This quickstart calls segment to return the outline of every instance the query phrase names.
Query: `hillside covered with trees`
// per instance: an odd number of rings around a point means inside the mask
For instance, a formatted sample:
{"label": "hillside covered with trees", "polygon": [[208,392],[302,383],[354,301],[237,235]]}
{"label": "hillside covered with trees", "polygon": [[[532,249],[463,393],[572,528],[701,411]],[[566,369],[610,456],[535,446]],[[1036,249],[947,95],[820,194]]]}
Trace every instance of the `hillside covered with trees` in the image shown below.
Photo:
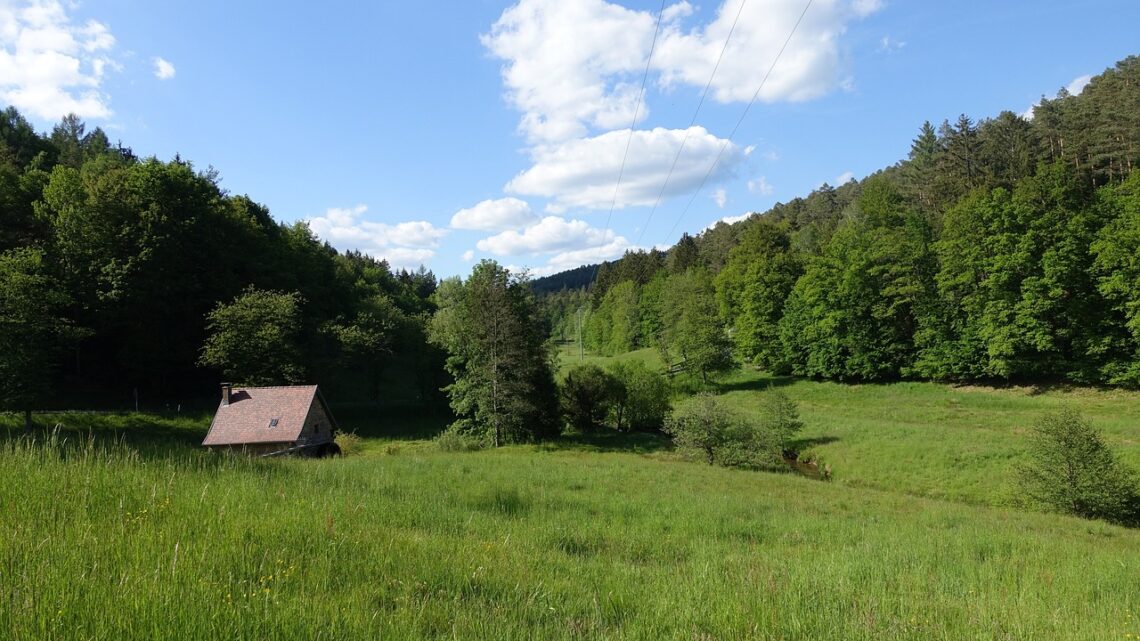
{"label": "hillside covered with trees", "polygon": [[[675,367],[715,372],[728,356],[779,373],[845,381],[874,381],[907,378],[953,381],[1062,380],[1093,384],[1140,386],[1140,58],[1132,56],[1093,79],[1078,96],[1064,91],[1037,104],[1031,120],[1008,111],[977,121],[965,115],[937,126],[923,122],[906,159],[857,182],[819,190],[732,225],[722,223],[694,237],[686,234],[670,251],[631,252],[618,261],[536,281],[557,338],[573,342],[580,334],[586,348],[608,355],[656,345]],[[587,288],[572,288],[593,271],[597,279]]]}
{"label": "hillside covered with trees", "polygon": [[249,196],[226,193],[213,169],[202,171],[178,156],[170,161],[136,157],[130,148],[111,143],[101,128],[88,131],[78,117],[67,117],[47,135],[41,135],[12,107],[0,113],[0,319],[0,405],[7,409],[66,407],[124,407],[137,397],[151,407],[209,396],[220,377],[244,383],[284,383],[319,380],[343,399],[377,399],[382,376],[396,369],[402,374],[386,391],[413,399],[434,396],[442,385],[442,356],[426,342],[425,328],[437,282],[431,271],[393,271],[386,263],[356,252],[341,253],[314,237],[305,224],[282,225]]}

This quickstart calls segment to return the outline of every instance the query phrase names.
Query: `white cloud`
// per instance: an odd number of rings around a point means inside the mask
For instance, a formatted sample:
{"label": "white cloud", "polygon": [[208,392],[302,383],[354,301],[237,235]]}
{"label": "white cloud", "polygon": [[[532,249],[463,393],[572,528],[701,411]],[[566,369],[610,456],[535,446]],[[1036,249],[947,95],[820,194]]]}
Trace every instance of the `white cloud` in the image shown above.
{"label": "white cloud", "polygon": [[1087,74],[1077,77],[1066,86],[1067,92],[1072,95],[1079,95],[1090,82],[1093,76]]}
{"label": "white cloud", "polygon": [[601,245],[610,242],[614,239],[614,232],[590,227],[586,222],[579,220],[569,220],[555,216],[547,216],[538,223],[521,231],[509,230],[479,241],[476,245],[478,249],[501,256],[509,256],[566,251]]}
{"label": "white cloud", "polygon": [[753,215],[753,212],[747,212],[743,214],[735,216],[728,216],[715,220],[707,225],[704,229],[707,230],[715,227],[722,222],[730,225],[744,220]]}
{"label": "white cloud", "polygon": [[772,162],[776,162],[781,158],[777,150],[769,150],[762,153],[761,157],[765,160]]}
{"label": "white cloud", "polygon": [[[737,102],[751,100],[803,10],[803,3],[798,0],[773,0],[741,4],[739,0],[726,0],[719,5],[714,19],[707,24],[686,32],[679,23],[667,23],[652,64],[661,74],[661,82],[665,87],[680,83],[702,88],[712,76],[712,97],[719,102]],[[849,22],[878,11],[883,4],[876,0],[824,0],[815,3],[806,14],[759,94],[759,99],[766,102],[807,100],[821,96],[837,87],[843,79],[844,62],[838,42]],[[728,46],[714,77],[712,73],[727,38]]]}
{"label": "white cloud", "polygon": [[434,249],[449,230],[437,228],[427,221],[408,221],[393,225],[369,221],[362,218],[367,210],[365,204],[350,208],[330,208],[323,215],[306,219],[315,235],[341,249],[355,249],[378,258],[386,258],[393,267],[415,268],[435,256]]}
{"label": "white cloud", "polygon": [[[569,207],[608,208],[613,201],[618,208],[636,205],[651,205],[656,201],[681,143],[685,141],[684,150],[677,162],[664,194],[666,198],[691,191],[701,183],[725,141],[696,126],[686,131],[657,128],[649,131],[637,130],[630,140],[629,130],[619,130],[593,137],[570,141],[555,147],[547,147],[536,153],[535,165],[511,179],[505,188],[508,192],[556,199],[554,212]],[[729,142],[712,177],[718,179],[730,175],[745,158],[744,150]],[[629,147],[620,188],[614,201],[618,173],[628,140]]]}
{"label": "white cloud", "polygon": [[166,80],[174,78],[176,74],[176,70],[173,64],[159,56],[153,59],[155,77],[161,80]]}
{"label": "white cloud", "polygon": [[559,253],[549,259],[548,266],[553,269],[552,273],[578,267],[585,264],[598,263],[602,261],[620,258],[625,252],[637,249],[623,237],[618,236],[603,245],[567,251]]}
{"label": "white cloud", "polygon": [[723,209],[727,202],[727,191],[723,188],[718,188],[711,193],[710,197],[719,208]]}
{"label": "white cloud", "polygon": [[756,179],[747,181],[747,187],[750,192],[766,196],[771,195],[774,191],[774,187],[770,184],[768,182],[765,176],[761,176]]}
{"label": "white cloud", "polygon": [[469,262],[473,260],[475,254],[474,250],[468,250],[463,252],[461,256],[461,260],[465,262]]}
{"label": "white cloud", "polygon": [[[519,128],[531,142],[558,141],[584,135],[589,125],[609,129],[630,124],[638,97],[639,84],[635,71],[644,67],[654,30],[654,18],[647,12],[639,12],[600,0],[565,2],[561,0],[522,0],[503,12],[488,34],[481,35],[481,42],[493,55],[505,61],[502,76],[508,99],[523,115]],[[643,118],[648,113],[643,107],[640,113]]]}
{"label": "white cloud", "polygon": [[36,117],[53,121],[71,112],[85,118],[107,118],[112,114],[108,97],[99,91],[107,68],[117,68],[117,64],[106,56],[117,42],[106,26],[93,20],[81,25],[72,24],[66,10],[74,6],[54,0],[35,0],[17,3],[10,0],[0,0],[0,100]]}
{"label": "white cloud", "polygon": [[522,227],[536,222],[538,218],[532,211],[528,203],[516,198],[509,197],[495,200],[484,200],[472,207],[459,210],[452,218],[450,224],[452,228],[459,229],[489,231],[498,231]]}
{"label": "white cloud", "polygon": [[880,41],[880,45],[879,50],[889,53],[897,52],[905,47],[907,43],[904,41],[900,41],[894,40],[888,36],[883,36]]}
{"label": "white cloud", "polygon": [[[1092,76],[1087,74],[1073,79],[1064,89],[1071,95],[1080,95],[1091,81]],[[1032,104],[1024,111],[1018,115],[1027,120],[1033,120],[1036,107],[1042,103],[1039,99],[1038,101]]]}
{"label": "white cloud", "polygon": [[[554,143],[588,135],[591,128],[605,130],[629,126],[638,103],[640,81],[653,39],[656,18],[651,12],[633,10],[602,0],[521,0],[504,12],[481,41],[492,55],[504,61],[502,76],[509,101],[523,114],[519,128],[532,144]],[[842,65],[838,40],[850,21],[870,15],[882,7],[880,0],[818,0],[807,13],[760,95],[763,101],[804,100],[817,97],[839,85]],[[804,7],[799,0],[771,0],[745,4],[711,86],[713,99],[723,102],[749,101]],[[724,0],[709,23],[690,28],[682,24],[694,11],[687,1],[666,7],[651,64],[662,86],[687,85],[703,89],[710,76],[741,5],[739,0]],[[649,113],[647,104],[637,111],[641,120]]]}
{"label": "white cloud", "polygon": [[834,186],[841,186],[854,179],[854,173],[851,171],[846,171],[836,177],[835,181]]}

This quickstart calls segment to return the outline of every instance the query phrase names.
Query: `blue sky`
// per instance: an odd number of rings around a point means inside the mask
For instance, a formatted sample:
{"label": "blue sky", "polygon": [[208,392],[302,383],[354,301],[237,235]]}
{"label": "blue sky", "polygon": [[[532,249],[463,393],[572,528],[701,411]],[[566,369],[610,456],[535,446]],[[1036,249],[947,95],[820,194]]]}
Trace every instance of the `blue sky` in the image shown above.
{"label": "blue sky", "polygon": [[[279,221],[307,220],[317,234],[341,249],[360,249],[406,268],[424,264],[441,276],[468,273],[472,262],[485,257],[541,275],[620,255],[628,248],[672,244],[680,235],[806,194],[825,181],[833,185],[904,159],[921,122],[1029,111],[1034,102],[1136,53],[1140,3],[1131,0],[948,2],[885,0],[814,0],[762,88],[763,78],[805,6],[805,0],[742,0],[670,2],[582,0],[419,2],[184,2],[0,0],[0,104],[13,104],[43,131],[72,110],[145,156],[182,157],[220,172],[223,187],[266,204]],[[758,100],[739,121],[759,87]]]}

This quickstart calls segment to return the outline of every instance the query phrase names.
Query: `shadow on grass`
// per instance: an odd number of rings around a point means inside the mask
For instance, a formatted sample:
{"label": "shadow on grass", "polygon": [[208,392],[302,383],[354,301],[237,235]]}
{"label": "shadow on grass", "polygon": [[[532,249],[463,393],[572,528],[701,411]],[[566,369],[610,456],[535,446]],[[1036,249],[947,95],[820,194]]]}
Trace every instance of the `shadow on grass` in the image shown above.
{"label": "shadow on grass", "polygon": [[839,438],[832,436],[823,436],[821,437],[797,439],[789,441],[787,449],[796,452],[803,453],[812,447],[826,445],[839,441]]}
{"label": "shadow on grass", "polygon": [[661,451],[668,451],[672,449],[672,441],[665,435],[660,433],[638,432],[617,432],[612,429],[593,433],[573,433],[564,435],[556,440],[543,443],[540,447],[548,451],[616,452],[641,453],[651,453]]}
{"label": "shadow on grass", "polygon": [[337,406],[333,405],[331,409],[342,431],[353,432],[363,438],[398,440],[419,440],[432,439],[441,433],[454,418],[444,410],[415,406],[381,407],[369,405]]}
{"label": "shadow on grass", "polygon": [[781,376],[775,375],[763,374],[756,378],[751,378],[743,380],[730,380],[722,382],[716,384],[716,391],[721,394],[736,391],[763,391],[769,388],[775,388],[784,387],[795,383],[798,379],[791,376]]}
{"label": "shadow on grass", "polygon": [[0,433],[4,438],[23,437],[29,436],[38,440],[53,435],[63,439],[102,442],[116,442],[135,447],[155,446],[159,448],[172,445],[195,446],[200,444],[208,429],[212,414],[203,412],[124,412],[68,411],[39,413],[33,416],[34,426],[30,432],[24,432],[22,425],[22,415],[18,424],[11,415],[0,417]]}

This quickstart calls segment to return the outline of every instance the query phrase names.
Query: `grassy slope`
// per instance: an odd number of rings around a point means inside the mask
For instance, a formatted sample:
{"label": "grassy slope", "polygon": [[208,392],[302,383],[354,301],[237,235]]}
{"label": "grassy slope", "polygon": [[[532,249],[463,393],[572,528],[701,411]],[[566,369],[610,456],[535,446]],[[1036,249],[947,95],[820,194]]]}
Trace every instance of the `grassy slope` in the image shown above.
{"label": "grassy slope", "polygon": [[[1140,635],[1139,532],[1073,519],[968,504],[1003,501],[1007,468],[1017,456],[1023,431],[1036,414],[1062,403],[1075,403],[1100,426],[1133,464],[1138,463],[1138,395],[1120,392],[999,390],[919,384],[852,386],[770,379],[745,371],[724,382],[721,392],[743,411],[753,411],[759,389],[776,383],[799,401],[807,426],[803,440],[835,467],[836,483],[680,463],[654,438],[615,439],[461,454],[440,452],[424,439],[442,424],[439,418],[362,409],[338,414],[342,424],[366,436],[363,455],[332,461],[292,460],[257,461],[211,455],[196,449],[209,415],[58,414],[40,418],[74,430],[63,447],[0,439],[0,627],[14,639],[223,638],[231,639],[317,638],[942,639],[1094,639]],[[19,416],[0,417],[0,428],[19,424]],[[653,351],[626,356],[654,361]]]}
{"label": "grassy slope", "polygon": [[[1016,388],[960,387],[931,383],[900,383],[881,385],[853,385],[769,377],[759,372],[743,370],[724,379],[716,390],[744,414],[756,413],[761,392],[769,386],[778,386],[798,402],[806,427],[800,436],[799,449],[813,451],[833,467],[836,482],[977,504],[1003,505],[1016,497],[1008,481],[1025,448],[1023,438],[1041,414],[1066,406],[1074,407],[1091,420],[1126,462],[1140,469],[1140,392],[1081,388]],[[638,359],[658,367],[661,361],[654,350],[646,349],[613,358],[586,355],[587,361],[603,365],[617,359]],[[563,370],[579,361],[563,354]]]}
{"label": "grassy slope", "polygon": [[298,460],[257,461],[211,456],[175,445],[162,459],[84,446],[71,450],[9,443],[0,447],[4,491],[0,505],[0,627],[17,639],[219,638],[234,639],[388,638],[868,639],[1094,639],[1134,634],[1140,591],[1136,554],[1140,533],[1072,519],[967,506],[777,475],[734,471],[618,453],[600,454],[553,448],[516,447],[494,452],[451,454],[413,445],[387,454],[328,461]]}

